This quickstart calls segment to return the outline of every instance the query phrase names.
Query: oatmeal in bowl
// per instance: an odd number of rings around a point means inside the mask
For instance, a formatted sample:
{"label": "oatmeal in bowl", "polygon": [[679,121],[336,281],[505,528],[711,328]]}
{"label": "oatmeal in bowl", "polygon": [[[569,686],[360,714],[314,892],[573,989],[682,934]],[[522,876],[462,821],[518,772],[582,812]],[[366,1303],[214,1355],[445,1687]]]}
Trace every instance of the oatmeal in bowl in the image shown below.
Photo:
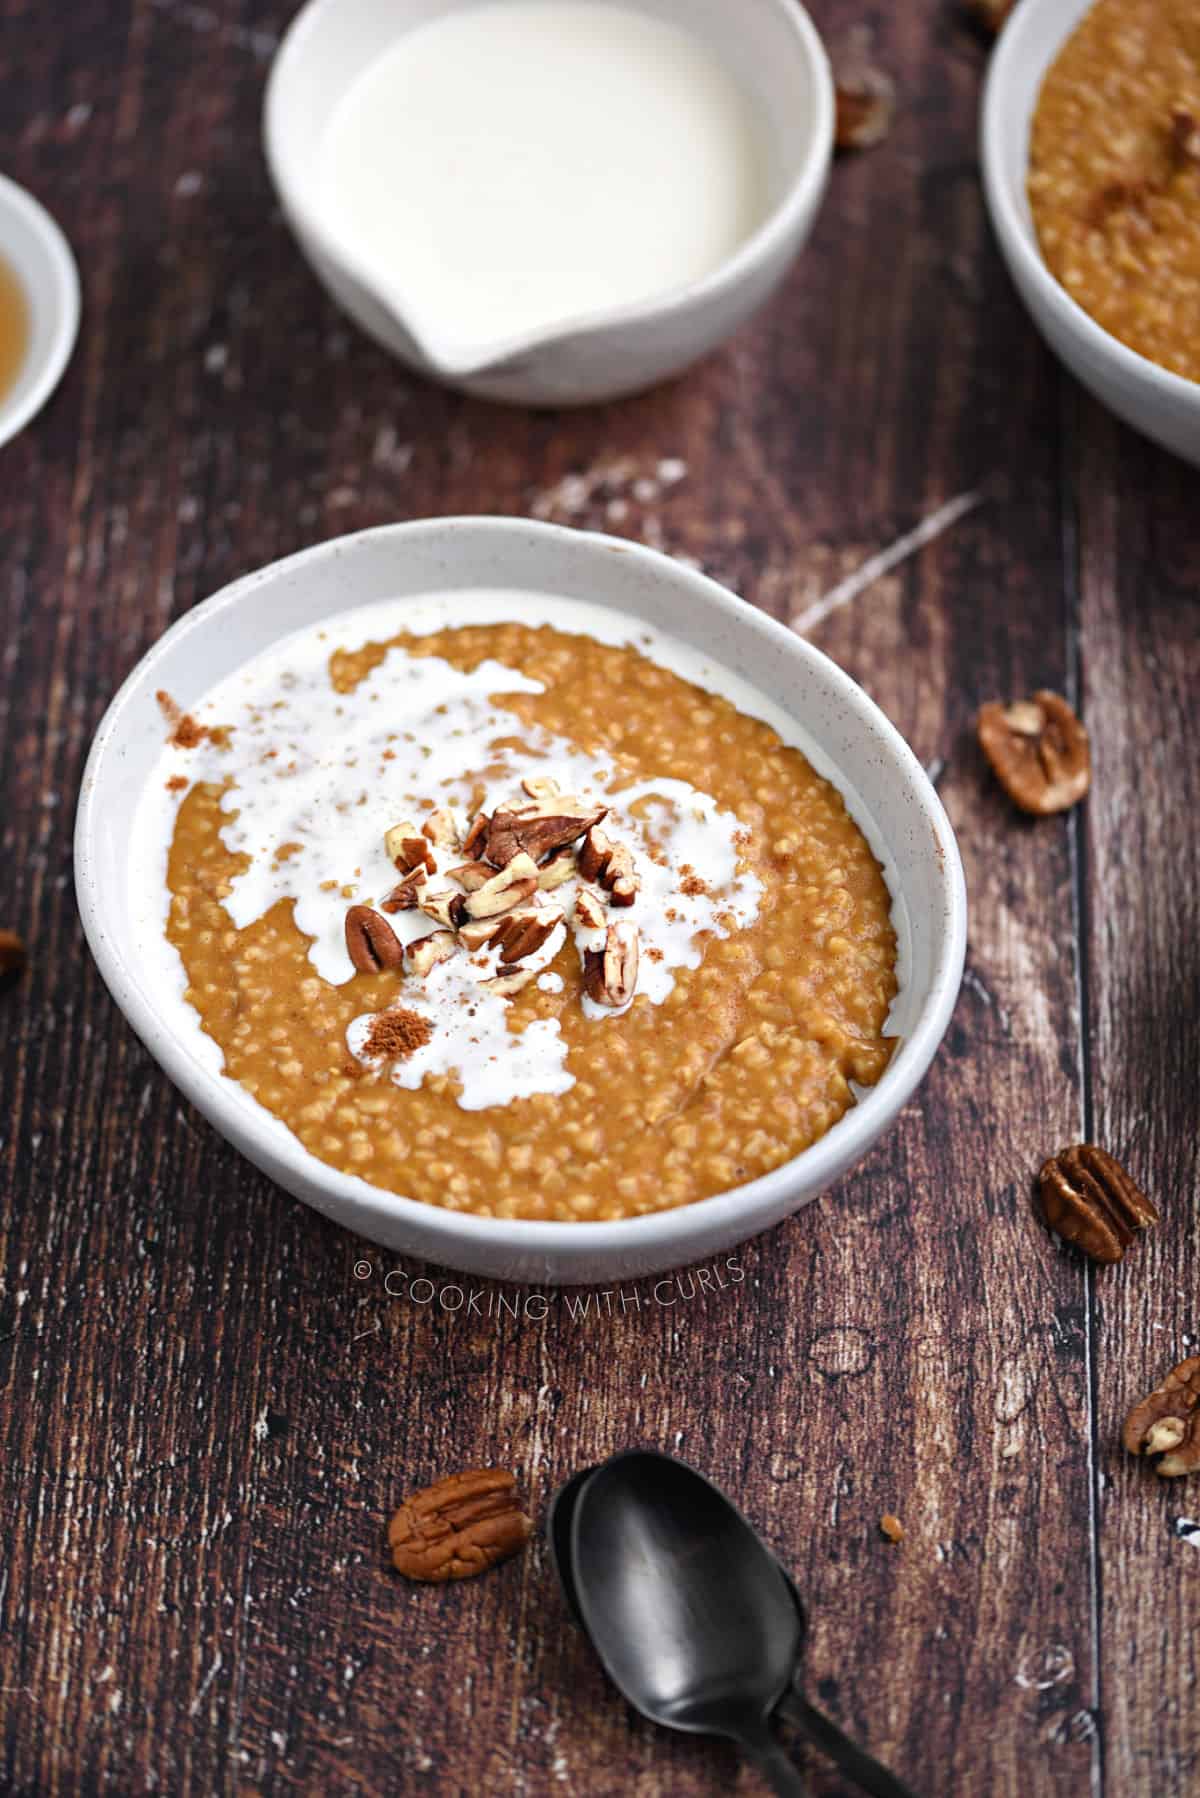
{"label": "oatmeal in bowl", "polygon": [[990,57],[981,121],[980,144],[984,191],[997,241],[1021,298],[1042,335],[1075,376],[1122,419],[1183,457],[1200,465],[1200,371],[1196,359],[1196,287],[1200,262],[1200,18],[1193,0],[1020,0]]}
{"label": "oatmeal in bowl", "polygon": [[[120,1002],[172,1074],[228,1136],[290,1189],[379,1241],[474,1271],[548,1280],[601,1278],[680,1263],[787,1214],[860,1154],[918,1079],[944,1025],[961,970],[961,879],[949,826],[906,750],[891,774],[898,808],[880,825],[809,727],[853,743],[868,768],[900,743],[859,693],[823,659],[698,576],[646,551],[547,527],[480,519],[366,533],[266,570],[275,603],[239,606],[234,588],[176,626],[120,695],[93,752],[80,813],[80,898],[93,946]],[[128,928],[140,951],[131,963],[105,930],[104,763],[129,731],[138,737],[139,791],[126,790]],[[802,722],[748,677],[785,641]],[[172,637],[203,633],[208,656],[168,652]],[[251,622],[237,654],[213,615]],[[794,676],[816,668],[834,678],[827,692]]]}

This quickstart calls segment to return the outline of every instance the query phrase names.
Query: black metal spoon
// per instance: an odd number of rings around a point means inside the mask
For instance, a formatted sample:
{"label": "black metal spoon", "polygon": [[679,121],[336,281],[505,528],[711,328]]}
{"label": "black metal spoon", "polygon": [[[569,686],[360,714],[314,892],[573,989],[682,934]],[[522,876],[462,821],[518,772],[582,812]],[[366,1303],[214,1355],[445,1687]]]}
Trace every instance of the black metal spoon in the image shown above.
{"label": "black metal spoon", "polygon": [[807,1787],[770,1729],[770,1716],[788,1687],[800,1645],[800,1623],[777,1562],[758,1548],[745,1522],[708,1483],[696,1480],[681,1503],[672,1474],[684,1470],[664,1457],[635,1453],[620,1455],[597,1468],[577,1491],[571,1525],[571,1564],[581,1617],[603,1666],[630,1703],[650,1720],[684,1732],[712,1734],[737,1742],[756,1761],[779,1798],[804,1798]]}
{"label": "black metal spoon", "polygon": [[[793,1655],[788,1680],[795,1680],[806,1622],[803,1606],[793,1582],[725,1495],[684,1463],[652,1451],[634,1451],[604,1464],[604,1471],[616,1467],[600,1494],[605,1505],[623,1506],[630,1469],[621,1465],[641,1460],[639,1492],[644,1492],[647,1478],[658,1494],[657,1508],[685,1520],[685,1541],[710,1530],[714,1518],[720,1527],[705,1536],[705,1553],[717,1558],[725,1554],[736,1571],[744,1562],[769,1561],[782,1581],[794,1613]],[[795,1689],[787,1689],[778,1700],[777,1714],[798,1727],[872,1798],[913,1798],[911,1790],[858,1746]],[[575,1512],[582,1490],[599,1470],[589,1467],[580,1471],[560,1489],[552,1502],[546,1529],[566,1601],[577,1622],[590,1633],[580,1602],[573,1548]],[[655,1720],[680,1724],[647,1711],[594,1644],[611,1676],[634,1705]],[[768,1583],[772,1607],[783,1619],[778,1587]],[[584,1574],[589,1583],[604,1571],[602,1564]],[[728,1629],[728,1619],[722,1618],[722,1630]],[[640,1498],[634,1508],[645,1509]],[[672,1533],[676,1550],[681,1545]]]}

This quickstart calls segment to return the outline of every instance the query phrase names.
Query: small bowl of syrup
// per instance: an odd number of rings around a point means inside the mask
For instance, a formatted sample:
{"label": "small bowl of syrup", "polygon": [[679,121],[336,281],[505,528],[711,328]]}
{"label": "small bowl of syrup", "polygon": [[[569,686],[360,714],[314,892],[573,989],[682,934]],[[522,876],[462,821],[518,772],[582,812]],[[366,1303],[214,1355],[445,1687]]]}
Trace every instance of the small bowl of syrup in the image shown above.
{"label": "small bowl of syrup", "polygon": [[16,435],[39,409],[56,386],[68,360],[76,338],[80,304],[78,275],[72,253],[59,227],[41,205],[15,183],[0,174],[0,446]]}

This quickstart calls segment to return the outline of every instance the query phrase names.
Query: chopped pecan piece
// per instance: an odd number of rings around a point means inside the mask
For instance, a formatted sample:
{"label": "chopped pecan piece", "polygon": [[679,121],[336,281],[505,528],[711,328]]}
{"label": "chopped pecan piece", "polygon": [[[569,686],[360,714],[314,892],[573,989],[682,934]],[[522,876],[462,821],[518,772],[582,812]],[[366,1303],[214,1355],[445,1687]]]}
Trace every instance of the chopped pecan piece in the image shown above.
{"label": "chopped pecan piece", "polygon": [[525,807],[501,807],[493,814],[487,838],[486,858],[496,866],[504,867],[522,850],[538,863],[556,849],[575,842],[606,815],[607,808],[588,805],[585,801],[556,793]]}
{"label": "chopped pecan piece", "polygon": [[1041,690],[1030,700],[1007,705],[995,701],[984,705],[977,716],[977,732],[981,747],[999,781],[1017,805],[1030,814],[1045,815],[1067,809],[1083,797],[1089,788],[1091,771],[1088,732],[1065,699],[1051,691]]}
{"label": "chopped pecan piece", "polygon": [[627,845],[615,843],[601,830],[592,827],[585,837],[578,856],[579,871],[585,879],[597,881],[609,891],[613,904],[626,907],[633,903],[640,886],[632,854]]}
{"label": "chopped pecan piece", "polygon": [[1119,1262],[1138,1231],[1159,1221],[1158,1211],[1113,1157],[1094,1145],[1080,1144],[1062,1150],[1044,1164],[1038,1180],[1043,1214],[1049,1227],[1099,1263]]}
{"label": "chopped pecan piece", "polygon": [[7,929],[0,929],[0,978],[19,972],[25,966],[27,957],[24,941],[17,933]]}
{"label": "chopped pecan piece", "polygon": [[495,870],[484,861],[470,860],[447,870],[447,877],[454,880],[468,892],[476,891],[494,876]]}
{"label": "chopped pecan piece", "polygon": [[534,1526],[517,1501],[514,1476],[503,1469],[473,1469],[449,1476],[406,1499],[391,1520],[387,1535],[395,1568],[408,1578],[429,1583],[476,1575],[517,1552],[530,1537]]}
{"label": "chopped pecan piece", "polygon": [[479,919],[498,915],[526,902],[537,889],[537,866],[527,854],[519,851],[507,865],[463,900],[463,918]]}
{"label": "chopped pecan piece", "polygon": [[1177,1477],[1200,1470],[1200,1356],[1193,1356],[1173,1368],[1160,1387],[1131,1409],[1125,1421],[1122,1440],[1131,1454],[1161,1455],[1156,1471],[1163,1477]]}
{"label": "chopped pecan piece", "polygon": [[371,974],[399,967],[403,959],[403,949],[391,926],[385,918],[371,908],[363,905],[354,905],[347,913],[344,926],[346,947],[354,968],[360,973]]}
{"label": "chopped pecan piece", "polygon": [[429,841],[414,824],[406,822],[390,828],[385,834],[385,851],[401,872],[407,872],[420,865],[431,873],[435,871],[436,864]]}
{"label": "chopped pecan piece", "polygon": [[600,879],[609,892],[612,904],[619,907],[626,907],[633,904],[640,889],[640,879],[637,874],[632,852],[625,844],[616,844],[612,849]]}
{"label": "chopped pecan piece", "polygon": [[604,929],[607,925],[607,918],[603,907],[595,895],[586,889],[580,889],[576,895],[574,908],[576,921],[586,929]]}
{"label": "chopped pecan piece", "polygon": [[425,977],[438,965],[456,952],[458,945],[457,939],[452,931],[441,928],[409,944],[405,953],[409,971],[420,977]]}
{"label": "chopped pecan piece", "polygon": [[481,854],[490,828],[490,818],[482,811],[476,814],[462,843],[462,852],[466,858],[474,858]]}
{"label": "chopped pecan piece", "polygon": [[614,1009],[625,1007],[633,998],[636,990],[639,962],[639,939],[636,927],[626,922],[608,926],[604,948],[584,951],[583,983],[585,992],[595,1003]]}
{"label": "chopped pecan piece", "polygon": [[423,823],[422,832],[429,842],[438,847],[449,849],[458,849],[460,841],[459,831],[453,815],[448,809],[438,808],[431,812]]}
{"label": "chopped pecan piece", "polygon": [[380,903],[380,909],[384,912],[393,914],[399,911],[416,908],[421,889],[427,881],[428,875],[424,865],[419,865],[408,872]]}
{"label": "chopped pecan piece", "polygon": [[587,880],[599,880],[614,846],[607,834],[597,828],[591,828],[585,836],[578,852],[578,865],[580,874]]}
{"label": "chopped pecan piece", "polygon": [[562,911],[555,908],[529,907],[509,912],[502,917],[492,940],[501,946],[501,964],[507,965],[522,961],[542,947],[562,920]]}
{"label": "chopped pecan piece", "polygon": [[475,951],[488,945],[496,935],[500,928],[506,913],[499,916],[480,920],[468,920],[461,925],[458,932],[460,940],[464,942],[470,950]]}
{"label": "chopped pecan piece", "polygon": [[537,801],[547,800],[558,795],[560,790],[556,781],[549,777],[527,777],[522,779],[521,786],[530,799]]}
{"label": "chopped pecan piece", "polygon": [[455,928],[464,916],[465,899],[461,893],[448,888],[440,888],[434,891],[422,890],[417,902],[418,908],[425,914],[444,927]]}
{"label": "chopped pecan piece", "polygon": [[577,874],[577,855],[571,846],[563,846],[551,854],[538,870],[538,888],[543,891],[553,891]]}
{"label": "chopped pecan piece", "polygon": [[528,968],[518,967],[510,971],[481,982],[483,988],[500,997],[511,997],[521,990],[537,977],[539,970]]}

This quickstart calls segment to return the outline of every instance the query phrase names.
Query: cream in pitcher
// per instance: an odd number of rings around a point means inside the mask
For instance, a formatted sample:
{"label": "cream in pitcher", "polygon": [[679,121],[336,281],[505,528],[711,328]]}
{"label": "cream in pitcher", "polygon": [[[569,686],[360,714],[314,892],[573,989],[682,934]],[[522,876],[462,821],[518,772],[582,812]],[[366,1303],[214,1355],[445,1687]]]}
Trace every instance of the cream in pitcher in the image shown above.
{"label": "cream in pitcher", "polygon": [[769,205],[764,158],[749,97],[698,36],[644,12],[589,0],[495,0],[494,4],[452,12],[404,34],[364,71],[343,96],[322,138],[319,157],[320,204],[329,227],[404,309],[422,336],[454,356],[668,294],[710,274],[760,225]]}

